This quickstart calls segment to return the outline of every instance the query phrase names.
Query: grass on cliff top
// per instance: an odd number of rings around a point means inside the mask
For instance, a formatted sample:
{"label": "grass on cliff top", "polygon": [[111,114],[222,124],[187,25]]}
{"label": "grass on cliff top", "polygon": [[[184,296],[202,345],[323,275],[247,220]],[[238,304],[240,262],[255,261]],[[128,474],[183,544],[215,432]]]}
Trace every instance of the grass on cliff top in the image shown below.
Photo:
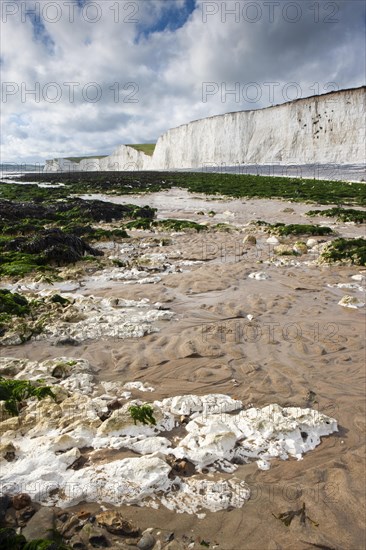
{"label": "grass on cliff top", "polygon": [[366,184],[360,183],[279,177],[198,172],[162,172],[132,171],[130,172],[75,172],[28,174],[22,177],[19,181],[26,181],[54,183],[64,183],[66,186],[56,189],[43,189],[35,190],[32,185],[23,186],[8,184],[0,186],[0,197],[16,200],[27,200],[20,196],[28,196],[29,201],[33,192],[38,200],[49,200],[51,196],[55,198],[67,197],[71,194],[93,193],[124,194],[155,192],[174,187],[184,188],[193,193],[200,193],[210,195],[220,195],[238,198],[250,198],[283,199],[290,201],[342,206],[347,205],[355,205],[366,206]]}
{"label": "grass on cliff top", "polygon": [[[80,160],[95,159],[107,158],[107,155],[93,155],[95,156],[90,156],[72,157],[66,157],[65,160],[67,160],[71,162],[78,163],[82,161]],[[57,160],[56,158],[55,160]]]}
{"label": "grass on cliff top", "polygon": [[133,148],[138,151],[142,152],[147,155],[150,156],[152,156],[154,152],[156,144],[155,143],[153,144],[129,144],[126,146]]}

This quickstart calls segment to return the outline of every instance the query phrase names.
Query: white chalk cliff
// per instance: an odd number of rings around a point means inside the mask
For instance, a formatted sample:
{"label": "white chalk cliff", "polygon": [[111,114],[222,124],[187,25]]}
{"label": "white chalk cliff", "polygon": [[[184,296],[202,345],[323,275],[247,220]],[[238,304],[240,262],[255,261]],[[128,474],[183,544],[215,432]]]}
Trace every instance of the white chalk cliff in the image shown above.
{"label": "white chalk cliff", "polygon": [[55,159],[46,163],[45,171],[102,171],[194,169],[211,165],[276,164],[280,163],[311,164],[356,164],[365,162],[365,96],[366,86],[297,100],[280,105],[252,111],[242,111],[219,115],[195,121],[169,130],[158,139],[153,155],[149,156],[128,146],[121,145],[109,156],[99,159],[88,158],[76,163],[63,159]]}

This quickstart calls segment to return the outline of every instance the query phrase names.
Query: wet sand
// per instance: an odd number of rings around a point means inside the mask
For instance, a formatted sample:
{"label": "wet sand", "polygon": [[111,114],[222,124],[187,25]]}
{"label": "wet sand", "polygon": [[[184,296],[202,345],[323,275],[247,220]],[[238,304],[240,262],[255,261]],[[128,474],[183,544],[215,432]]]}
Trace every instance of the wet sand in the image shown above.
{"label": "wet sand", "polygon": [[[188,268],[185,272],[166,275],[156,284],[132,284],[106,283],[104,288],[93,289],[92,281],[84,287],[84,294],[139,300],[145,298],[165,304],[175,313],[174,320],[158,322],[160,332],[133,340],[109,339],[84,343],[77,347],[62,347],[62,355],[87,359],[99,370],[98,380],[129,382],[135,380],[146,382],[156,389],[147,395],[135,390],[132,395],[147,400],[185,394],[223,393],[257,407],[276,402],[282,406],[315,407],[338,421],[339,432],[323,439],[320,446],[306,454],[302,460],[273,460],[268,471],[260,471],[255,463],[239,466],[235,476],[248,482],[252,497],[242,508],[207,514],[203,520],[193,515],[172,513],[163,507],[157,510],[135,507],[122,507],[123,513],[143,527],[158,527],[163,533],[174,531],[176,541],[187,535],[183,548],[199,537],[222,550],[302,549],[325,548],[360,550],[365,547],[365,467],[364,458],[365,408],[365,309],[346,309],[337,304],[346,293],[365,299],[360,291],[327,287],[328,284],[352,282],[351,276],[364,271],[358,267],[305,265],[315,257],[308,254],[293,259],[301,265],[278,266],[265,264],[273,254],[264,234],[256,230],[257,246],[243,250],[243,233],[178,234],[172,236],[173,244],[155,251],[169,255],[181,250],[180,259],[204,261]],[[175,191],[159,193],[159,217],[187,218],[212,223],[226,222],[240,226],[256,218],[271,222],[332,224],[326,218],[304,218],[303,214],[314,206],[267,200],[204,201],[200,198],[189,200],[187,193]],[[42,341],[2,349],[2,355],[42,360],[59,356],[61,350],[50,343]],[[302,525],[296,517],[288,528],[273,515],[301,508],[304,501],[308,516],[320,525]],[[333,227],[343,236],[362,236],[366,227],[338,223]],[[265,280],[249,279],[248,274],[262,270],[271,277]],[[215,210],[218,214],[212,219],[195,213],[198,209]],[[158,206],[148,195],[139,199],[145,204]],[[126,202],[137,203],[134,197],[126,197]],[[313,402],[309,404],[309,392],[314,392]],[[286,208],[292,208],[295,212],[282,212]],[[94,504],[79,507],[94,509]],[[107,200],[122,200],[109,196]],[[136,237],[145,233],[133,232]]]}

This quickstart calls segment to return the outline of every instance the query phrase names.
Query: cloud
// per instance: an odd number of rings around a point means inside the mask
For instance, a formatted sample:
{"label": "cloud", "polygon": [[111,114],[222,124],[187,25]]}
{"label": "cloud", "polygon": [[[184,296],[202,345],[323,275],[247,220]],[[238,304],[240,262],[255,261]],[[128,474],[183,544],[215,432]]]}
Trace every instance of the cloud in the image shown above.
{"label": "cloud", "polygon": [[2,94],[1,112],[2,162],[39,161],[51,157],[85,154],[108,154],[121,143],[151,142],[169,128],[198,118],[231,111],[259,108],[291,99],[364,84],[364,72],[359,57],[365,50],[364,28],[365,2],[262,1],[156,0],[61,0],[45,2],[2,0],[1,60]]}

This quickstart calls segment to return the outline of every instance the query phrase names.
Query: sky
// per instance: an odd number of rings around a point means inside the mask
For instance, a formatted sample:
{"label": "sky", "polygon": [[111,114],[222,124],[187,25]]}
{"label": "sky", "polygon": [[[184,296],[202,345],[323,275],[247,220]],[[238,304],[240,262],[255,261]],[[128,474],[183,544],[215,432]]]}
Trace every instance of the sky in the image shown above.
{"label": "sky", "polygon": [[239,1],[183,0],[1,0],[0,70],[1,74],[0,131],[2,163],[43,162],[49,158],[110,154],[120,144],[153,143],[167,130],[193,120],[227,112],[261,108],[295,99],[365,84],[365,0],[359,0],[272,0]]}

